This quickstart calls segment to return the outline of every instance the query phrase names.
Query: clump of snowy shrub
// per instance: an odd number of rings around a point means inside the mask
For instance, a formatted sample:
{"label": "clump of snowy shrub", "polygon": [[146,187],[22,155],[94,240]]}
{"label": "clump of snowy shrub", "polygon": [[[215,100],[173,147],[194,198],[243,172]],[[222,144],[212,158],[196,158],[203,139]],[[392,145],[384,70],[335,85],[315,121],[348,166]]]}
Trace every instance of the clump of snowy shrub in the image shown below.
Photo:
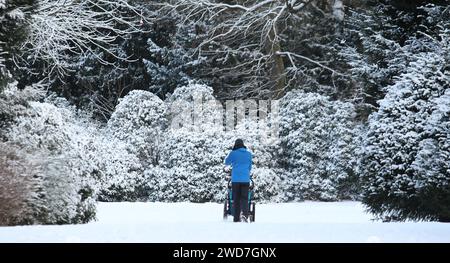
{"label": "clump of snowy shrub", "polygon": [[86,180],[77,176],[75,172],[70,169],[70,164],[74,164],[74,159],[65,151],[71,147],[64,147],[68,138],[65,129],[64,117],[70,116],[69,112],[63,112],[51,104],[32,101],[41,98],[44,92],[36,87],[28,87],[23,90],[17,90],[15,83],[10,83],[0,96],[0,109],[2,117],[2,141],[8,141],[2,144],[1,165],[2,181],[2,213],[6,223],[10,225],[19,224],[55,224],[87,222],[95,217],[95,206],[92,189]]}
{"label": "clump of snowy shrub", "polygon": [[406,71],[396,80],[394,85],[387,87],[388,92],[385,98],[380,101],[380,109],[369,117],[369,122],[365,153],[363,161],[363,201],[377,217],[387,221],[412,219],[417,220],[430,220],[450,222],[450,72],[448,66],[450,62],[449,32],[442,35],[442,41],[419,40],[415,39],[411,40],[405,48],[405,52],[410,52],[411,63],[407,67]]}
{"label": "clump of snowy shrub", "polygon": [[4,137],[8,127],[13,124],[15,118],[22,115],[27,114],[29,101],[42,99],[45,95],[45,91],[37,85],[32,86],[28,86],[21,90],[17,88],[17,82],[11,82],[6,85],[6,87],[0,94],[0,139]]}
{"label": "clump of snowy shrub", "polygon": [[92,219],[95,215],[95,205],[89,197],[85,188],[79,178],[74,175],[66,164],[69,160],[63,155],[57,156],[52,156],[48,151],[37,149],[26,152],[9,144],[1,144],[6,147],[2,149],[2,156],[0,172],[2,176],[1,183],[2,193],[0,196],[2,202],[1,213],[5,223],[9,225],[24,224],[62,224],[83,223]]}
{"label": "clump of snowy shrub", "polygon": [[305,93],[298,91],[292,91],[282,98],[280,105],[280,136],[282,152],[280,158],[281,167],[285,170],[283,177],[283,183],[286,200],[337,200],[351,198],[345,188],[350,182],[354,183],[357,179],[354,171],[357,160],[355,154],[357,147],[357,133],[353,123],[354,111],[352,104],[338,101],[331,101],[328,97],[313,93]]}
{"label": "clump of snowy shrub", "polygon": [[278,169],[253,167],[252,172],[253,176],[252,177],[255,184],[254,187],[254,199],[261,202],[278,202],[282,201],[283,195],[283,190],[280,172]]}
{"label": "clump of snowy shrub", "polygon": [[[64,108],[59,108],[49,103],[29,102],[28,114],[15,118],[15,124],[10,127],[6,136],[8,142],[13,143],[25,151],[31,153],[43,151],[47,153],[45,169],[42,173],[42,186],[40,196],[44,203],[42,210],[47,211],[44,216],[39,216],[40,223],[76,223],[87,222],[95,217],[95,194],[97,190],[94,178],[90,177],[89,168],[90,163],[85,162],[79,157],[86,157],[82,152],[82,148],[77,143],[77,139],[82,142],[84,127],[78,127],[71,122],[74,118],[72,110]],[[60,200],[64,200],[65,206],[60,207]],[[61,198],[65,194],[69,195],[66,200]],[[52,207],[53,202],[56,206]]]}
{"label": "clump of snowy shrub", "polygon": [[30,205],[36,197],[36,192],[38,188],[38,180],[35,178],[36,174],[36,170],[27,155],[16,147],[13,147],[12,145],[0,142],[0,225],[15,225],[23,223],[30,220],[33,215],[33,211]]}
{"label": "clump of snowy shrub", "polygon": [[169,119],[171,127],[166,133],[161,152],[160,167],[163,171],[154,181],[160,191],[154,199],[168,201],[185,201],[202,202],[222,199],[224,184],[223,162],[229,146],[224,135],[223,127],[214,122],[221,116],[222,112],[215,106],[205,106],[209,103],[215,101],[210,87],[197,84],[193,84],[177,89],[167,101],[171,114]]}
{"label": "clump of snowy shrub", "polygon": [[142,176],[142,165],[138,157],[128,151],[128,145],[121,141],[107,134],[102,130],[93,137],[83,140],[84,149],[79,158],[84,160],[84,162],[92,164],[89,172],[99,184],[99,190],[97,199],[101,201],[138,201],[147,200],[149,193],[146,180]]}
{"label": "clump of snowy shrub", "polygon": [[49,97],[48,103],[30,102],[32,115],[16,118],[17,124],[10,129],[8,141],[14,142],[26,149],[45,149],[55,156],[63,154],[67,157],[66,167],[78,178],[82,178],[81,182],[84,186],[82,192],[88,194],[90,198],[97,198],[102,201],[126,201],[144,200],[148,197],[147,182],[141,178],[143,173],[141,162],[134,153],[130,153],[128,144],[108,134],[106,130],[87,116],[77,111],[62,99]]}
{"label": "clump of snowy shrub", "polygon": [[177,88],[171,96],[167,98],[166,102],[169,110],[169,122],[171,130],[178,130],[195,132],[199,132],[206,135],[212,135],[222,133],[224,132],[223,121],[223,114],[224,114],[222,106],[214,97],[212,88],[208,86],[200,84],[191,83],[187,85]]}
{"label": "clump of snowy shrub", "polygon": [[[165,133],[168,124],[167,117],[167,107],[165,103],[155,95],[147,91],[139,90],[134,90],[124,97],[117,106],[110,119],[105,130],[105,134],[112,136],[112,140],[116,141],[115,148],[117,159],[114,163],[121,163],[124,167],[128,166],[127,170],[123,168],[119,174],[113,171],[107,176],[102,178],[109,178],[110,186],[101,192],[100,200],[109,201],[118,201],[155,200],[158,193],[156,192],[158,188],[154,183],[154,177],[160,174],[155,172],[160,162],[161,150],[164,140]],[[155,170],[151,172],[144,172],[151,169]]]}
{"label": "clump of snowy shrub", "polygon": [[141,163],[145,166],[154,165],[158,164],[158,161],[163,132],[167,125],[166,113],[167,111],[165,103],[155,95],[147,91],[139,90],[132,91],[120,101],[108,122],[107,132],[111,134],[115,137],[125,142],[129,145],[129,151],[133,154],[137,155]]}

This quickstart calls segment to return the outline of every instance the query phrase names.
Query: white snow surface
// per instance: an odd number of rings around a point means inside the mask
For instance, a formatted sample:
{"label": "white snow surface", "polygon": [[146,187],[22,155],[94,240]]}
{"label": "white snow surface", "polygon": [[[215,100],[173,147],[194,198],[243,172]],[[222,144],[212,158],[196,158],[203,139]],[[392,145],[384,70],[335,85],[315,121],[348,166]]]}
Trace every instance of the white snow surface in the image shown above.
{"label": "white snow surface", "polygon": [[68,242],[72,243],[83,242],[115,242],[176,243],[193,243],[197,242],[208,243],[257,243],[278,243],[282,242],[291,243],[314,242],[346,243],[385,242],[391,243],[430,242],[450,242],[450,224],[434,222],[415,222],[385,223],[371,220],[370,214],[365,213],[364,207],[360,202],[311,202],[271,204],[256,204],[256,223],[233,223],[231,217],[224,221],[222,217],[222,211],[223,205],[215,203],[196,204],[192,203],[98,203],[98,220],[87,224],[79,225],[68,225],[0,227],[0,242]]}

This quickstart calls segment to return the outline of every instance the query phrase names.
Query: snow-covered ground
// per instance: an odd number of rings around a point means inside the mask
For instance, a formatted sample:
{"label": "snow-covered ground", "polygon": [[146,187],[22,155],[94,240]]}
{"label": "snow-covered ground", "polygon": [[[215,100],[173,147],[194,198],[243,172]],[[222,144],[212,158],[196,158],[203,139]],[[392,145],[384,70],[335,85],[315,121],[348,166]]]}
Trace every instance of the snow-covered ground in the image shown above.
{"label": "snow-covered ground", "polygon": [[100,203],[98,207],[98,221],[82,225],[0,227],[0,242],[159,242],[186,242],[344,242],[450,242],[450,224],[431,222],[384,223],[371,221],[371,216],[364,212],[364,207],[358,202],[311,202],[276,204],[258,204],[256,212],[256,222],[251,224],[233,223],[230,217],[227,222],[222,219],[222,205],[210,203],[204,204],[182,203],[128,203]]}

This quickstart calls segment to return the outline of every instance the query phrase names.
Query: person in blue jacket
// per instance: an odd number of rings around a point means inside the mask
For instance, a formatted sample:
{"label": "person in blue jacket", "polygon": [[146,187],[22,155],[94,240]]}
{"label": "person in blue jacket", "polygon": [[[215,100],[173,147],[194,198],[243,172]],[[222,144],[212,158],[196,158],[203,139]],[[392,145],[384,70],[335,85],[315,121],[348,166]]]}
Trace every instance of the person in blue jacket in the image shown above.
{"label": "person in blue jacket", "polygon": [[[252,154],[247,149],[242,139],[237,139],[232,150],[228,155],[225,160],[225,165],[231,165],[232,169],[231,181],[232,183],[232,191],[234,210],[234,222],[244,221],[248,223],[248,195],[250,180],[250,174],[252,167]],[[242,217],[241,214],[241,209],[242,211]]]}

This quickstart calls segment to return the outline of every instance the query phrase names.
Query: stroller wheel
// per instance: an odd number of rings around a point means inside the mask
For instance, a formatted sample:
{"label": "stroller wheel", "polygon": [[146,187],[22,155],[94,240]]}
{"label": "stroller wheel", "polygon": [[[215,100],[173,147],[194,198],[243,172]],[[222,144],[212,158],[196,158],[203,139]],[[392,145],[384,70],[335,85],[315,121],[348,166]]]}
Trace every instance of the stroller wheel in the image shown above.
{"label": "stroller wheel", "polygon": [[251,212],[250,221],[253,222],[255,221],[256,208],[256,204],[254,203],[252,203],[251,208]]}
{"label": "stroller wheel", "polygon": [[223,219],[226,220],[227,220],[228,216],[227,201],[226,199],[224,203],[223,215]]}

